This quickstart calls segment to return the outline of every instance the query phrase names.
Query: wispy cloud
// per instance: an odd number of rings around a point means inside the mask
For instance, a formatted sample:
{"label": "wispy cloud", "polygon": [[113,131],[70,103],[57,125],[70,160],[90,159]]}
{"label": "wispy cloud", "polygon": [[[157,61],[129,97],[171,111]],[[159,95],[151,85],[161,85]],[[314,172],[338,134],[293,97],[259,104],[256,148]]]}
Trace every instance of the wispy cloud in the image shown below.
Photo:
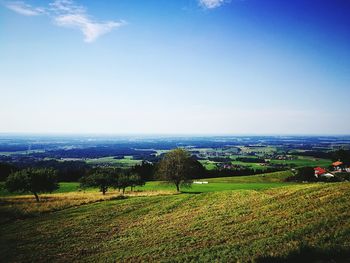
{"label": "wispy cloud", "polygon": [[199,5],[203,7],[204,8],[209,9],[213,9],[219,7],[228,2],[230,1],[228,0],[197,0],[199,1]]}
{"label": "wispy cloud", "polygon": [[53,0],[46,8],[38,7],[33,7],[23,2],[11,2],[6,4],[6,7],[22,15],[31,16],[35,16],[45,14],[49,16],[53,20],[55,25],[70,28],[78,29],[83,33],[85,42],[93,42],[99,37],[111,31],[116,28],[121,27],[127,23],[124,21],[114,21],[98,22],[93,19],[87,12],[86,8],[80,5],[78,5],[72,0]]}
{"label": "wispy cloud", "polygon": [[42,14],[46,12],[45,11],[43,8],[37,7],[35,8],[21,1],[17,1],[13,2],[10,2],[5,4],[7,8],[19,14],[27,16],[37,16]]}
{"label": "wispy cloud", "polygon": [[92,42],[98,38],[98,37],[111,31],[115,28],[119,27],[125,24],[123,21],[119,22],[113,22],[113,21],[102,23],[98,23],[91,21],[88,17],[83,14],[69,14],[65,15],[61,15],[54,18],[57,25],[65,27],[74,28],[78,29],[84,34],[86,42]]}
{"label": "wispy cloud", "polygon": [[86,12],[86,8],[82,6],[78,5],[72,0],[54,0],[53,2],[49,3],[49,6],[52,11],[56,13],[84,13]]}
{"label": "wispy cloud", "polygon": [[75,28],[81,31],[84,35],[84,40],[87,42],[91,42],[95,41],[98,37],[107,33],[127,23],[123,21],[118,21],[97,22],[92,19],[87,13],[86,9],[82,6],[77,5],[71,0],[56,0],[50,4],[50,8],[53,13],[55,13],[54,20],[56,25],[71,28]]}

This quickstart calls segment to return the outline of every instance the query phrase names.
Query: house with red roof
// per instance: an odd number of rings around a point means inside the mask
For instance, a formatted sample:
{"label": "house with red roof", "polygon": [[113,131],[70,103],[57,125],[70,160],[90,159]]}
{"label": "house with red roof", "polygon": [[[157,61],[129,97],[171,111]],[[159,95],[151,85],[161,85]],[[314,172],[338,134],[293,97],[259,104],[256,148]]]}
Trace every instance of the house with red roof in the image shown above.
{"label": "house with red roof", "polygon": [[318,167],[316,167],[315,169],[314,167],[315,175],[316,178],[323,177],[329,178],[334,177],[334,175],[328,172],[324,168]]}
{"label": "house with red roof", "polygon": [[320,167],[315,167],[317,168],[314,168],[315,173],[315,177],[318,178],[324,174],[328,173],[327,172],[326,170]]}
{"label": "house with red roof", "polygon": [[333,162],[332,165],[334,167],[334,171],[342,171],[343,162],[339,161],[335,161],[337,162]]}

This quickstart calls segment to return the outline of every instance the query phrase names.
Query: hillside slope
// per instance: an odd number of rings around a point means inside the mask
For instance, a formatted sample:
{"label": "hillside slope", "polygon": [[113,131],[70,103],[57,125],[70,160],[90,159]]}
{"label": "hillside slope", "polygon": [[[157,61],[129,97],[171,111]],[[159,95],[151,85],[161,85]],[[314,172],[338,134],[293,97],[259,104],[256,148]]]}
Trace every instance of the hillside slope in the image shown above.
{"label": "hillside slope", "polygon": [[303,250],[310,256],[326,258],[342,257],[349,260],[350,238],[350,183],[316,184],[294,185],[262,191],[247,190],[148,197],[138,197],[121,200],[108,201],[71,208],[0,226],[0,262],[26,261],[39,262],[55,261],[59,262],[82,261],[86,262],[103,261],[111,262],[120,261],[189,261],[261,261],[305,256]]}

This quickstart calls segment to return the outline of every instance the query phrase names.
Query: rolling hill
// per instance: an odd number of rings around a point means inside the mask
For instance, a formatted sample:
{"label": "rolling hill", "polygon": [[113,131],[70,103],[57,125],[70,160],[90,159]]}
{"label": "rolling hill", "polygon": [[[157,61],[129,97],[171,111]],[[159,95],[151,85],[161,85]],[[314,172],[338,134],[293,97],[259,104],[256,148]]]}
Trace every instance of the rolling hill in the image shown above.
{"label": "rolling hill", "polygon": [[236,190],[198,193],[186,193],[161,196],[131,197],[120,200],[112,200],[77,206],[1,225],[0,230],[0,262],[46,262],[50,261],[63,262],[79,261],[90,262],[117,262],[159,261],[174,262],[223,261],[258,262],[307,260],[311,262],[321,258],[325,261],[333,259],[344,262],[350,259],[350,183],[322,183],[318,184],[308,184],[290,185],[258,191],[254,190]]}

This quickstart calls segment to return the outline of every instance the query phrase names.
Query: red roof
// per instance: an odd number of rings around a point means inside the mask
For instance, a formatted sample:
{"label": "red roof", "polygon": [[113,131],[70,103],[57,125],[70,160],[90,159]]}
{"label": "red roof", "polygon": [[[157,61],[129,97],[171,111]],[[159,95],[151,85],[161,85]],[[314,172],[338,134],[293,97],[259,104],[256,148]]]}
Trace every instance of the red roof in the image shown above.
{"label": "red roof", "polygon": [[335,166],[339,166],[343,164],[342,162],[338,161],[335,162],[331,165]]}
{"label": "red roof", "polygon": [[323,174],[327,172],[326,170],[320,167],[315,167],[317,168],[314,168],[316,174],[319,175]]}

